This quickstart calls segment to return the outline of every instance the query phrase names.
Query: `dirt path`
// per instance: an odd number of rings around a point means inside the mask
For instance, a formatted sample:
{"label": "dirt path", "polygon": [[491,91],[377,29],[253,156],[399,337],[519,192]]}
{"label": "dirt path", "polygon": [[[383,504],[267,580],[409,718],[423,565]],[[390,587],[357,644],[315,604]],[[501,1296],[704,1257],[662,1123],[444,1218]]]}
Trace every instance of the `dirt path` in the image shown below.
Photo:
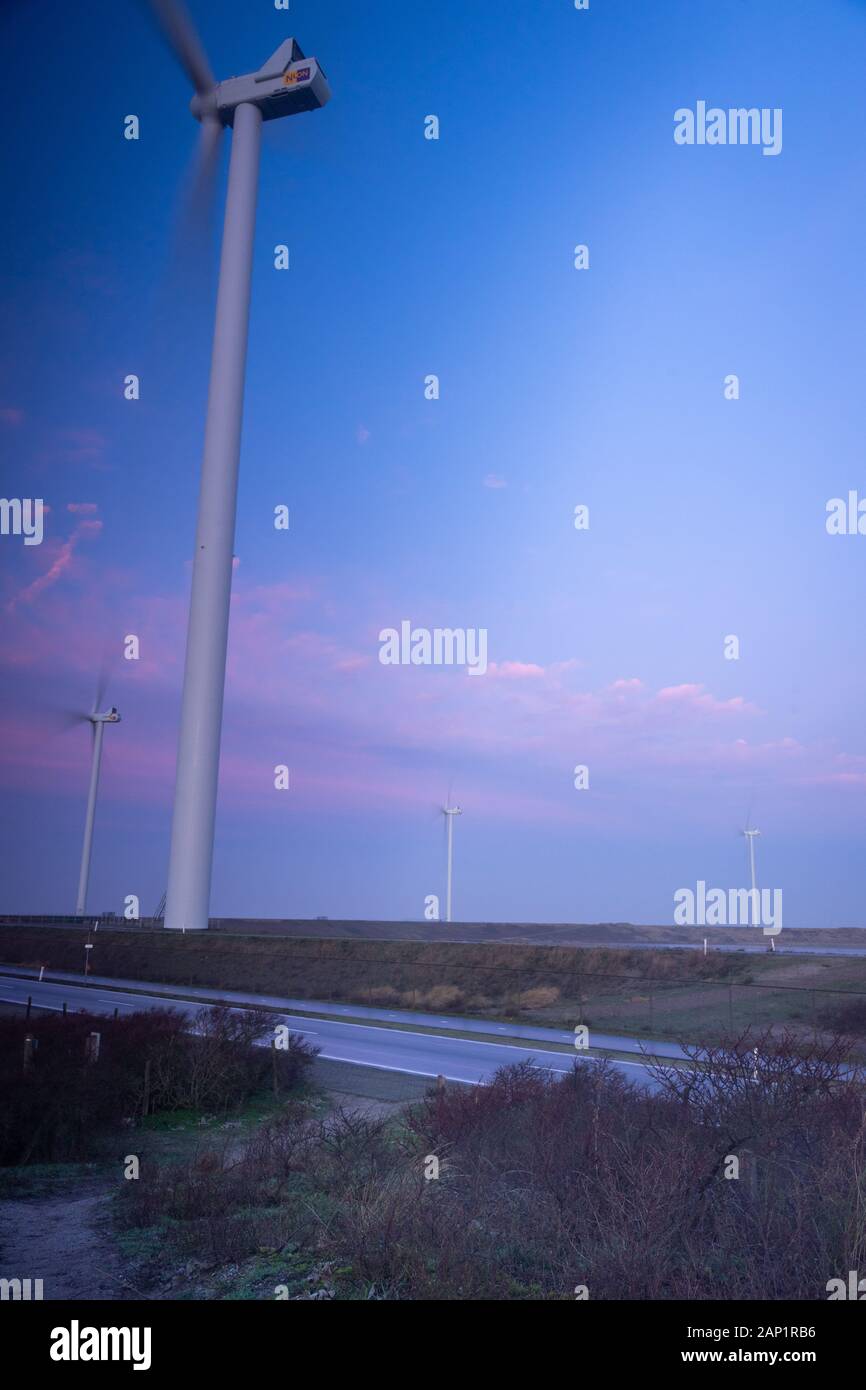
{"label": "dirt path", "polygon": [[102,1190],[83,1185],[62,1195],[0,1201],[0,1277],[42,1279],[44,1300],[117,1300],[136,1296],[123,1281],[122,1268],[108,1229],[110,1197]]}

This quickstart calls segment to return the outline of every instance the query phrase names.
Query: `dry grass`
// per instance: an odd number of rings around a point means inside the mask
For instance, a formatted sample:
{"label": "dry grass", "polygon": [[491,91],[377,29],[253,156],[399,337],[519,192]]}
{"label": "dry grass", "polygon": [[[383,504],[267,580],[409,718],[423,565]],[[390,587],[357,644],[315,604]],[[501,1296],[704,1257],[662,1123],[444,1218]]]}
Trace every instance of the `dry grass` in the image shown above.
{"label": "dry grass", "polygon": [[[93,973],[173,984],[181,991],[187,986],[235,989],[302,999],[539,1022],[569,1028],[579,1021],[601,1029],[655,1037],[708,1036],[750,1025],[815,1026],[834,1010],[856,1004],[856,997],[826,993],[829,988],[866,991],[866,961],[839,958],[828,960],[777,956],[626,949],[321,938],[306,940],[276,935],[180,934],[140,929],[136,931],[101,930],[94,936]],[[57,970],[80,970],[82,933],[73,929],[0,927],[0,958],[10,963],[44,963]],[[866,1031],[852,1010],[850,1027]]]}

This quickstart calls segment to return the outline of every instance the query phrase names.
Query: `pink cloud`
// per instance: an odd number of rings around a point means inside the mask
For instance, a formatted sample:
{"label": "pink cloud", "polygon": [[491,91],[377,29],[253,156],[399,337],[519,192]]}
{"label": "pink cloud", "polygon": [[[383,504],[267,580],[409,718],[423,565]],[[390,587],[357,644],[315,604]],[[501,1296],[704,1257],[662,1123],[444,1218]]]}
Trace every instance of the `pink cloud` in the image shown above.
{"label": "pink cloud", "polygon": [[483,480],[483,486],[489,489],[498,490],[507,488],[507,481],[499,475],[492,473],[488,473]]}
{"label": "pink cloud", "polygon": [[612,683],[608,688],[610,691],[624,694],[629,693],[636,693],[645,689],[644,684],[639,678],[619,678]]}
{"label": "pink cloud", "polygon": [[68,427],[55,431],[51,443],[43,456],[45,461],[54,463],[102,465],[108,448],[108,441],[100,431],[92,428]]}
{"label": "pink cloud", "polygon": [[[582,824],[586,817],[638,813],[642,798],[664,785],[718,806],[719,789],[761,775],[763,784],[792,789],[820,781],[856,792],[866,785],[866,760],[766,735],[763,712],[742,696],[720,699],[699,682],[650,688],[636,675],[588,688],[577,657],[547,664],[507,658],[489,666],[486,678],[466,679],[462,670],[381,666],[374,622],[346,634],[341,608],[308,577],[266,586],[246,583],[237,574],[232,599],[221,787],[235,802],[276,811],[273,764],[287,762],[293,774],[292,806],[421,808],[443,795],[438,768],[466,769],[460,795],[491,816]],[[110,691],[125,717],[112,746],[125,776],[107,771],[106,792],[116,799],[170,801],[187,615],[185,594],[137,595],[132,574],[97,574],[82,555],[72,585],[75,545],[100,526],[87,504],[75,504],[76,534],[54,550],[48,570],[13,603],[9,639],[0,650],[0,668],[58,686],[58,652],[62,652],[62,682],[74,675],[85,689],[100,658],[94,633],[110,632],[116,658]],[[12,741],[12,780],[57,773],[58,763],[43,757],[36,716],[32,731],[25,713]],[[87,750],[70,744],[59,765],[62,782],[78,790]],[[593,801],[574,796],[569,772],[578,761],[591,765]],[[126,663],[120,655],[124,633],[140,636],[141,661]],[[50,603],[31,602],[51,586]]]}
{"label": "pink cloud", "polygon": [[71,536],[60,542],[48,539],[38,548],[39,556],[46,555],[49,559],[48,567],[37,577],[7,600],[6,611],[11,612],[21,604],[31,605],[42,594],[57,583],[71,568],[79,542],[85,539],[91,539],[98,535],[102,528],[102,521],[88,517],[77,523]]}
{"label": "pink cloud", "polygon": [[659,704],[674,707],[679,711],[687,709],[700,711],[709,715],[723,714],[758,713],[757,707],[747,702],[741,697],[734,697],[727,700],[718,700],[705,690],[704,685],[694,684],[683,684],[678,686],[666,687],[660,689],[655,697]]}
{"label": "pink cloud", "polygon": [[821,787],[866,789],[866,757],[859,755],[852,755],[844,753],[835,753],[828,756],[825,765],[816,767],[816,759],[810,758],[810,769],[806,779],[809,785]]}
{"label": "pink cloud", "polygon": [[515,661],[507,661],[500,663],[489,663],[487,675],[495,679],[520,679],[540,677],[544,677],[545,671],[543,667],[530,663],[523,663]]}
{"label": "pink cloud", "polygon": [[25,418],[24,412],[18,408],[12,407],[0,407],[0,422],[11,427],[16,427],[21,425]]}

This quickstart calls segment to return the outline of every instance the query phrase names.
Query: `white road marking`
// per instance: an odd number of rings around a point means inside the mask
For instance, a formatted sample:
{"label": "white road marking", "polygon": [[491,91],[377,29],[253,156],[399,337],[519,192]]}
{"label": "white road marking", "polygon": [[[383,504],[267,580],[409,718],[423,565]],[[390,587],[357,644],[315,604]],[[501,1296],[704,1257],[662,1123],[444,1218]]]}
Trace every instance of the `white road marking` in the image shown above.
{"label": "white road marking", "polygon": [[[468,1043],[471,1047],[486,1048],[496,1048],[526,1053],[533,1057],[540,1053],[550,1053],[551,1049],[526,1047],[511,1043],[506,1044],[471,1038],[440,1038],[435,1034],[418,1032],[406,1029],[390,1029],[370,1023],[348,1023],[335,1019],[327,1019],[330,1026],[386,1033],[390,1036],[415,1037],[448,1043]],[[405,1072],[411,1074],[435,1076],[442,1073],[416,1072],[409,1068],[385,1067],[383,1069]],[[611,1059],[617,1065],[630,1066],[646,1069],[646,1063],[615,1059]],[[297,1020],[301,1026],[296,1030],[307,1033],[303,1026],[303,1019],[291,1014],[282,1014],[277,1016],[286,1021]],[[158,1000],[164,996],[142,993],[137,999]],[[588,1055],[581,1058],[573,1059],[599,1062],[606,1059]],[[357,1059],[340,1058],[327,1055],[326,1060],[353,1061]],[[121,1000],[125,1007],[131,1008],[135,1007],[135,1002]],[[545,1069],[560,1072],[567,1072],[570,1068],[563,1069],[550,1067]],[[319,1032],[309,1034],[315,1036],[323,1036]],[[77,986],[89,991],[92,987]],[[19,998],[10,1002],[22,1003]],[[445,1078],[453,1080],[461,1080],[461,1078]],[[102,1001],[110,1003],[111,999]]]}

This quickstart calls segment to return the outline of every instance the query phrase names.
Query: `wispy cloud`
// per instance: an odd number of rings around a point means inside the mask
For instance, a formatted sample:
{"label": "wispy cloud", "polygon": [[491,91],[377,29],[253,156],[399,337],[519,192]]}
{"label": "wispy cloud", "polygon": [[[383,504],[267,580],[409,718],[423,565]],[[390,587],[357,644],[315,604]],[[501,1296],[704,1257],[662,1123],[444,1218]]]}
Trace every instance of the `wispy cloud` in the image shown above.
{"label": "wispy cloud", "polygon": [[[474,802],[496,816],[574,821],[586,815],[589,802],[568,791],[574,763],[591,765],[595,785],[628,788],[617,804],[628,808],[668,785],[712,808],[707,789],[760,776],[764,785],[866,788],[866,763],[829,747],[811,749],[786,736],[768,738],[768,716],[745,696],[720,697],[698,681],[654,687],[630,671],[602,684],[587,683],[579,656],[544,664],[518,657],[492,662],[484,679],[470,680],[458,669],[383,667],[376,658],[378,624],[372,620],[349,635],[319,581],[301,578],[272,585],[245,584],[238,573],[233,589],[221,787],[245,805],[271,805],[273,765],[285,761],[292,767],[293,787],[311,805],[347,810],[373,803],[382,807],[423,806],[436,792],[442,767],[470,768]],[[111,795],[169,801],[173,779],[174,739],[185,642],[186,602],[182,595],[139,595],[131,574],[107,587],[83,557],[74,587],[68,583],[76,547],[99,529],[90,503],[71,503],[77,529],[53,553],[49,567],[10,603],[11,640],[0,653],[0,668],[31,684],[58,683],[57,653],[63,651],[64,679],[88,680],[98,658],[96,632],[115,631],[120,697],[133,705],[120,734],[129,778],[114,785]],[[141,661],[128,664],[120,659],[122,637],[129,631],[140,636]],[[88,640],[69,645],[72,630],[90,632]],[[604,814],[604,792],[599,792],[592,814]],[[26,723],[26,700],[16,717]],[[51,602],[36,602],[51,588]],[[18,735],[17,748],[33,746]]]}
{"label": "wispy cloud", "polygon": [[81,542],[98,536],[102,528],[102,522],[91,513],[96,510],[95,504],[68,504],[68,510],[73,513],[83,510],[85,514],[84,518],[78,521],[71,535],[60,541],[47,538],[42,545],[34,549],[39,561],[48,560],[48,565],[38,576],[9,597],[5,605],[8,614],[23,605],[31,605],[66,575],[73,563],[77,548]]}
{"label": "wispy cloud", "polygon": [[42,463],[78,465],[88,465],[92,467],[104,467],[109,444],[105,435],[99,429],[84,427],[65,427],[54,431],[48,443],[43,449],[40,456]]}

